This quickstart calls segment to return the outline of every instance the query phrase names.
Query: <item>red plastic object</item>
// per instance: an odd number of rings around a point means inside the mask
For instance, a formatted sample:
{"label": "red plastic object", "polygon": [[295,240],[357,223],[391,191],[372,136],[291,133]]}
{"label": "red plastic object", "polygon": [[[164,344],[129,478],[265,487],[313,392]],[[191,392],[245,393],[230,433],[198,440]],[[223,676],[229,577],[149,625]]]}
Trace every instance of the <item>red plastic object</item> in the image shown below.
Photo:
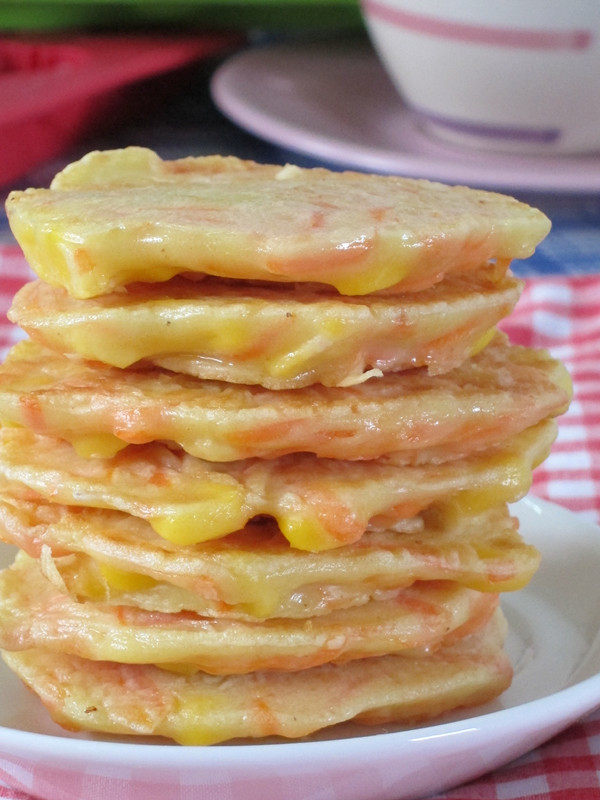
{"label": "red plastic object", "polygon": [[184,65],[195,60],[212,56],[230,48],[240,41],[238,36],[216,33],[183,38],[167,37],[79,37],[66,40],[46,40],[0,39],[0,184],[10,183],[36,165],[59,154],[80,139],[100,116],[109,110],[120,89],[131,83]]}

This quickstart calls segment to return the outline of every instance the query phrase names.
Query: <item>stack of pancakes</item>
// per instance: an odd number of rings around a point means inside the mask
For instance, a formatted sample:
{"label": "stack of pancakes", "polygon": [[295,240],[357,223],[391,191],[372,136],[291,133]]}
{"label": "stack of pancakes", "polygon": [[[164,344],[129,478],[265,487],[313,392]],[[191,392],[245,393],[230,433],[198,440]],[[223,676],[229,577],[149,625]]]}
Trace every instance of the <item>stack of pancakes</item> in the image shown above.
{"label": "stack of pancakes", "polygon": [[301,736],[346,720],[407,723],[489,700],[509,685],[512,671],[502,649],[505,629],[497,594],[524,586],[538,567],[538,553],[522,541],[506,506],[529,490],[532,469],[545,458],[556,433],[553,417],[565,410],[571,388],[563,368],[546,353],[510,345],[494,328],[516,303],[521,286],[508,270],[511,259],[529,255],[550,226],[543,214],[502,195],[405,179],[262,165],[219,157],[164,162],[146,149],[90,154],[58,175],[49,190],[16,191],[7,201],[11,226],[39,280],[22,288],[10,315],[31,337],[14,348],[0,372],[0,538],[21,548],[14,565],[0,575],[0,643],[7,661],[65,727],[107,732],[163,735],[191,745],[240,737]]}

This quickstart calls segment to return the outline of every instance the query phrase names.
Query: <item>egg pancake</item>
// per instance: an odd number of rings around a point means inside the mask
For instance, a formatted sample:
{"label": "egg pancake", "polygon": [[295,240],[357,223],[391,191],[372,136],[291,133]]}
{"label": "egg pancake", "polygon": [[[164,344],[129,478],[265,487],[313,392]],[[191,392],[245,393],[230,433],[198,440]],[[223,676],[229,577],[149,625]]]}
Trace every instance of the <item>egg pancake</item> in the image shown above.
{"label": "egg pancake", "polygon": [[309,620],[275,619],[254,622],[206,617],[189,612],[171,613],[151,612],[131,606],[106,606],[101,603],[77,601],[45,577],[38,562],[21,553],[12,567],[0,573],[0,648],[11,650],[39,648],[65,652],[94,660],[106,660],[126,663],[187,664],[212,674],[237,674],[268,669],[293,671],[331,662],[339,662],[406,651],[421,655],[436,649],[445,641],[455,640],[476,630],[488,621],[497,606],[498,595],[481,593],[449,582],[418,583],[396,592],[391,598],[337,611]]}
{"label": "egg pancake", "polygon": [[549,416],[562,412],[570,396],[570,382],[564,367],[544,351],[509,346],[500,334],[479,354],[444,376],[431,377],[422,369],[387,376],[347,389],[316,386],[276,393],[260,388],[209,382],[152,369],[120,370],[90,361],[64,357],[33,342],[24,340],[14,347],[0,370],[0,420],[69,441],[81,456],[111,456],[130,443],[173,442],[192,455],[210,461],[231,461],[254,457],[273,458],[295,452],[311,452],[321,457],[351,460],[377,458],[389,452],[403,453],[406,463],[449,460],[496,444]]}
{"label": "egg pancake", "polygon": [[495,324],[511,312],[523,285],[510,274],[499,278],[494,265],[478,275],[454,276],[428,290],[412,295],[371,295],[360,298],[343,298],[333,292],[293,285],[274,288],[208,279],[198,282],[180,279],[157,285],[136,284],[123,290],[89,300],[74,300],[62,289],[53,288],[38,280],[25,286],[16,294],[9,316],[35,340],[59,353],[73,353],[123,369],[141,361],[161,365],[175,372],[234,383],[257,384],[277,390],[319,383],[332,386],[351,386],[381,374],[426,365],[431,375],[442,373],[461,363],[490,340]]}
{"label": "egg pancake", "polygon": [[519,589],[526,585],[539,565],[539,553],[519,537],[516,519],[510,517],[505,505],[471,514],[453,506],[409,520],[404,531],[367,532],[356,544],[316,553],[291,548],[272,520],[249,524],[243,531],[204,544],[178,546],[157,535],[145,521],[120,512],[70,507],[42,502],[31,503],[0,500],[0,539],[21,548],[33,557],[52,560],[61,580],[74,596],[95,599],[106,604],[137,605],[151,611],[175,612],[189,610],[205,615],[246,619],[277,617],[307,618],[366,602],[418,581],[449,580],[474,589],[493,593]]}
{"label": "egg pancake", "polygon": [[143,147],[89,154],[57,175],[50,188],[11,192],[6,207],[12,229],[32,268],[44,280],[84,299],[136,281],[157,282],[188,272],[240,279],[325,283],[348,295],[365,294],[396,285],[412,290],[432,285],[448,272],[474,270],[492,259],[504,262],[529,256],[550,229],[549,220],[539,211],[504,195],[396,177],[268,165],[217,156],[165,161]]}
{"label": "egg pancake", "polygon": [[410,724],[437,716],[452,709],[486,703],[509,686],[513,670],[501,648],[506,627],[499,611],[485,629],[425,657],[386,656],[320,666],[298,672],[264,672],[218,677],[199,673],[191,675],[176,674],[154,666],[96,662],[41,649],[2,654],[6,663],[41,699],[55,721],[71,730],[86,730],[116,734],[152,735],[165,736],[185,745],[205,745],[237,738],[277,736],[297,738],[351,719],[370,725],[391,722]]}
{"label": "egg pancake", "polygon": [[556,424],[550,419],[517,435],[507,445],[454,462],[409,466],[395,463],[393,454],[373,461],[344,461],[321,459],[309,454],[295,454],[271,460],[251,460],[219,464],[203,461],[160,444],[132,445],[109,459],[87,459],[77,455],[68,443],[21,428],[0,428],[0,490],[23,500],[43,498],[61,504],[119,510],[147,520],[158,534],[182,546],[221,537],[240,529],[251,519],[263,514],[274,518],[290,544],[300,549],[318,551],[358,541],[367,529],[386,529],[434,504],[456,499],[468,509],[484,508],[519,499],[529,489],[533,468],[545,458],[556,435]]}

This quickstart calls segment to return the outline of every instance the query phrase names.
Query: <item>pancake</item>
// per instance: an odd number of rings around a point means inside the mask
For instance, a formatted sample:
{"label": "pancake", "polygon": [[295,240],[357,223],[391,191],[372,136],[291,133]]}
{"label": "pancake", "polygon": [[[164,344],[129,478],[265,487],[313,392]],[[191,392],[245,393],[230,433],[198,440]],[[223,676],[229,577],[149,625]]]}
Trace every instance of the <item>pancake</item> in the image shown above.
{"label": "pancake", "polygon": [[21,553],[12,567],[0,573],[0,648],[10,650],[47,649],[93,659],[127,663],[186,664],[212,674],[241,674],[258,670],[296,671],[325,663],[334,663],[407,651],[415,655],[422,655],[472,632],[488,622],[497,605],[498,595],[480,593],[449,582],[419,583],[398,591],[391,598],[337,611],[309,620],[274,619],[254,622],[204,617],[190,612],[170,613],[150,612],[131,606],[106,606],[101,603],[77,601],[45,577],[37,561]]}
{"label": "pancake", "polygon": [[90,300],[74,300],[64,291],[38,281],[28,284],[17,293],[8,316],[34,339],[57,352],[72,353],[121,368],[144,361],[161,365],[175,372],[234,383],[257,384],[277,390],[319,383],[331,386],[350,386],[384,373],[425,365],[431,374],[440,374],[458,365],[489,341],[495,325],[513,309],[523,285],[510,274],[498,279],[494,265],[478,275],[454,276],[433,288],[417,294],[343,298],[333,293],[292,285],[273,288],[209,279],[195,283],[181,278],[159,285],[136,284],[123,290]]}
{"label": "pancake", "polygon": [[321,457],[351,460],[377,458],[390,452],[403,453],[407,463],[441,462],[496,444],[550,416],[562,412],[570,395],[570,382],[564,367],[544,351],[509,346],[500,334],[482,352],[443,377],[432,378],[423,369],[385,377],[349,389],[313,387],[275,393],[268,390],[203,381],[158,370],[119,370],[89,361],[64,357],[27,340],[15,346],[0,369],[0,420],[69,441],[82,456],[111,456],[129,444],[164,440],[178,445],[190,454],[210,461],[230,461],[254,457],[272,458],[295,452],[311,452]]}
{"label": "pancake", "polygon": [[505,627],[499,612],[486,629],[422,659],[391,655],[354,661],[341,665],[329,664],[298,672],[261,672],[244,675],[217,677],[200,673],[189,676],[175,674],[153,666],[95,662],[68,655],[41,650],[3,653],[4,661],[39,696],[56,722],[70,729],[122,734],[166,736],[186,745],[205,745],[240,737],[282,736],[294,739],[351,719],[368,724],[399,723],[410,724],[436,716],[452,709],[484,703],[501,693],[509,686],[513,670],[501,648]]}
{"label": "pancake", "polygon": [[393,455],[372,461],[341,461],[321,459],[306,453],[268,460],[252,460],[215,465],[157,444],[131,446],[109,459],[86,459],[78,456],[70,445],[55,438],[38,435],[25,428],[0,428],[0,489],[5,497],[34,501],[41,497],[61,504],[119,510],[147,520],[158,534],[181,546],[224,536],[241,528],[251,519],[262,514],[275,518],[283,534],[295,548],[316,551],[337,547],[359,540],[367,529],[386,529],[434,504],[455,500],[468,509],[484,508],[519,499],[529,489],[533,468],[545,458],[556,435],[556,424],[551,419],[523,432],[504,446],[454,462],[437,465],[409,466],[395,464]]}
{"label": "pancake", "polygon": [[365,294],[399,284],[405,289],[421,289],[438,281],[445,273],[476,269],[492,258],[504,262],[529,256],[551,226],[543,213],[513,199],[493,193],[402,178],[268,165],[215,156],[164,161],[151,151],[139,147],[90,154],[57,175],[50,188],[11,193],[6,205],[11,227],[32,268],[45,282],[65,287],[74,297],[87,298],[135,281],[157,282],[188,271],[238,279],[325,283],[348,295]]}
{"label": "pancake", "polygon": [[69,507],[46,503],[7,502],[0,500],[0,539],[23,549],[33,557],[54,557],[57,570],[73,594],[108,603],[138,605],[149,610],[171,612],[190,610],[210,616],[253,618],[284,617],[305,618],[362,603],[417,581],[450,580],[479,591],[500,592],[521,589],[530,579],[540,563],[537,549],[524,543],[517,531],[517,521],[509,516],[505,505],[471,515],[454,508],[424,514],[409,521],[404,532],[382,531],[365,533],[359,542],[316,554],[291,548],[272,520],[249,524],[242,532],[199,545],[178,546],[158,536],[146,522],[119,512]]}

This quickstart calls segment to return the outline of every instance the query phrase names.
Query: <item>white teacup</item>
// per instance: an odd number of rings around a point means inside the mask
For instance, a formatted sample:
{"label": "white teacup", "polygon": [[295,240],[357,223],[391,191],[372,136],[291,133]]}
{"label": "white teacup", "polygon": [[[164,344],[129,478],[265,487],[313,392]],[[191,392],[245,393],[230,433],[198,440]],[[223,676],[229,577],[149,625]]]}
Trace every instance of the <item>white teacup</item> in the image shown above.
{"label": "white teacup", "polygon": [[386,0],[361,0],[363,12],[373,43],[406,104],[427,129],[446,140],[504,150],[546,153],[573,153],[600,150],[600,0]]}

